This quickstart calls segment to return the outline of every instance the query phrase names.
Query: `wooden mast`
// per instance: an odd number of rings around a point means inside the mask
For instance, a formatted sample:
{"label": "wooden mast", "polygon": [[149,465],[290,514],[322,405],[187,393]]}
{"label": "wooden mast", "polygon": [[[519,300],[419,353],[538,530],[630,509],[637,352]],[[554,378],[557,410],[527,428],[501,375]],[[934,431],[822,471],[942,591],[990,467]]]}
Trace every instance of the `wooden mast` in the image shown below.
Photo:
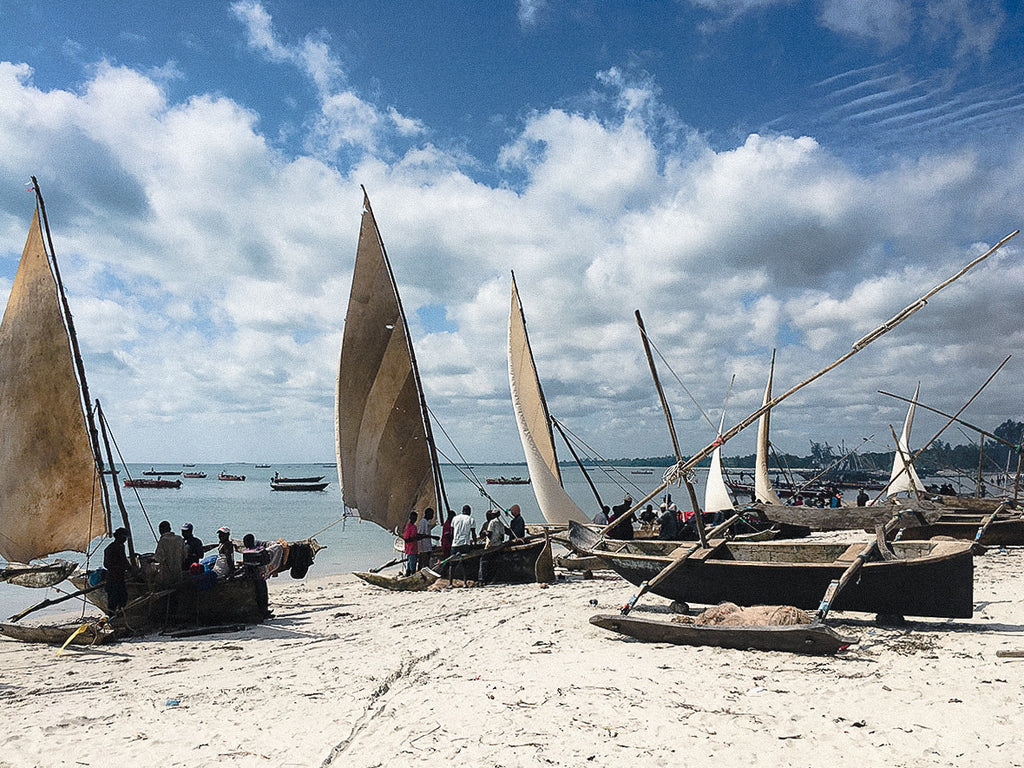
{"label": "wooden mast", "polygon": [[108,491],[104,477],[104,464],[99,444],[99,437],[92,405],[83,361],[71,311],[64,288],[46,214],[45,205],[37,178],[30,176],[46,236],[48,255],[61,302],[65,325],[72,349],[91,446],[101,487],[101,502],[103,506],[105,521],[109,530],[111,510]]}

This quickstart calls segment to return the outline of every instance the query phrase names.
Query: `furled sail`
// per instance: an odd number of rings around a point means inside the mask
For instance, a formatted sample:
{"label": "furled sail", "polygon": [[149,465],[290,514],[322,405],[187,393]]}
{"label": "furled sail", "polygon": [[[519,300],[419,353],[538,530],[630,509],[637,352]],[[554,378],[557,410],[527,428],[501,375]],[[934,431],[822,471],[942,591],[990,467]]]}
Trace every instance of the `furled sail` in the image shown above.
{"label": "furled sail", "polygon": [[428,507],[438,510],[436,465],[428,438],[427,418],[416,371],[412,347],[393,274],[368,199],[364,198],[364,207],[338,369],[335,410],[337,460],[345,505],[391,532],[405,523],[411,510],[421,513]]}
{"label": "furled sail", "polygon": [[8,560],[23,562],[60,551],[85,551],[92,538],[106,533],[106,523],[80,390],[56,282],[47,257],[38,210],[34,216],[0,328],[0,554]]}
{"label": "furled sail", "polygon": [[590,522],[579,507],[564,490],[557,459],[549,415],[530,346],[523,313],[515,281],[513,275],[508,338],[508,358],[510,387],[513,406],[534,492],[540,509],[549,524],[566,524],[571,520],[583,523]]}
{"label": "furled sail", "polygon": [[[755,501],[768,504],[779,505],[783,503],[773,487],[768,470],[768,456],[770,444],[769,436],[770,422],[770,410],[766,410],[759,419],[755,468]],[[765,391],[762,405],[766,405],[771,400],[774,360],[774,356]]]}
{"label": "furled sail", "polygon": [[[911,456],[909,445],[910,434],[920,387],[918,384],[913,398],[914,402],[910,404],[894,458],[894,462],[886,492],[889,497],[905,491],[912,496],[924,488],[913,465],[905,462],[904,457]],[[906,467],[906,471],[902,470]]]}

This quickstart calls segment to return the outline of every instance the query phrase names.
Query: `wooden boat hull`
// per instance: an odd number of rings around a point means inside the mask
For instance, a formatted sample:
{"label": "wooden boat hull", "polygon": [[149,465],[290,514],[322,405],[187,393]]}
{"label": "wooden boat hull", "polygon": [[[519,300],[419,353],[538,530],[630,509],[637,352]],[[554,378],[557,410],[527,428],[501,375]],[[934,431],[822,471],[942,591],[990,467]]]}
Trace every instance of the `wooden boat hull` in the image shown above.
{"label": "wooden boat hull", "polygon": [[[692,556],[650,591],[674,601],[712,605],[727,601],[743,606],[785,604],[808,610],[817,609],[830,582],[839,578],[852,561],[841,558],[858,545],[788,542],[729,543],[722,543],[717,549]],[[968,618],[973,614],[973,557],[970,544],[952,541],[899,542],[894,546],[901,559],[866,562],[859,574],[839,595],[832,609],[891,615]],[[570,525],[570,544],[580,554],[599,556],[624,578],[637,586],[653,578],[671,562],[671,556],[608,551],[624,542],[602,541],[598,534],[582,526]]]}
{"label": "wooden boat hull", "polygon": [[520,544],[508,544],[498,550],[486,551],[482,546],[474,548],[462,561],[452,557],[444,566],[431,566],[445,578],[477,580],[481,556],[486,558],[485,573],[487,583],[523,583],[546,582],[553,580],[554,572],[550,543],[546,538],[539,538]]}
{"label": "wooden boat hull", "polygon": [[[751,505],[751,509],[756,509],[769,520],[784,524],[806,526],[812,531],[867,530],[874,531],[876,525],[884,524],[892,518],[893,514],[901,508],[891,504],[883,504],[861,507],[817,508],[819,507],[757,504]],[[920,511],[925,518],[931,520],[937,519],[939,513],[932,504],[920,503]],[[905,514],[912,514],[909,507],[903,507]]]}
{"label": "wooden boat hull", "polygon": [[[982,514],[950,514],[944,514],[934,523],[930,525],[904,528],[900,535],[900,539],[906,541],[925,540],[940,536],[965,541],[973,541],[986,516]],[[1024,545],[1024,515],[1016,513],[1011,516],[1003,518],[998,517],[988,526],[979,543],[986,546],[1011,546]]]}
{"label": "wooden boat hull", "polygon": [[307,483],[299,482],[272,482],[270,484],[272,491],[314,492],[318,491],[322,491],[330,484],[327,482],[311,482]]}
{"label": "wooden boat hull", "polygon": [[707,646],[745,650],[749,649],[792,652],[819,655],[831,655],[856,641],[841,636],[830,628],[822,624],[783,626],[705,626],[614,614],[591,616],[590,624],[643,641],[684,645]]}
{"label": "wooden boat hull", "polygon": [[127,479],[124,479],[124,486],[128,488],[180,488],[182,484],[182,480],[149,479],[145,478]]}
{"label": "wooden boat hull", "polygon": [[115,638],[115,632],[108,626],[101,626],[96,622],[84,622],[86,626],[84,630],[75,634],[83,625],[83,621],[58,625],[26,625],[11,623],[0,623],[0,634],[15,640],[23,642],[44,643],[56,645],[63,645],[74,634],[71,644],[82,645],[93,645],[109,642]]}
{"label": "wooden boat hull", "polygon": [[355,576],[372,585],[395,591],[424,591],[440,578],[439,574],[428,568],[424,568],[410,576],[389,576],[367,572],[354,572]]}
{"label": "wooden boat hull", "polygon": [[[235,579],[214,579],[212,573],[189,577],[171,595],[162,595],[153,587],[142,581],[128,581],[128,604],[123,614],[112,617],[111,621],[119,631],[122,627],[133,632],[143,632],[166,627],[213,626],[230,623],[255,624],[263,622],[264,615],[257,603],[255,579],[244,572]],[[87,599],[104,612],[108,614],[106,589],[98,589],[86,594]],[[88,576],[77,576],[70,579],[77,588],[82,589],[88,586]]]}

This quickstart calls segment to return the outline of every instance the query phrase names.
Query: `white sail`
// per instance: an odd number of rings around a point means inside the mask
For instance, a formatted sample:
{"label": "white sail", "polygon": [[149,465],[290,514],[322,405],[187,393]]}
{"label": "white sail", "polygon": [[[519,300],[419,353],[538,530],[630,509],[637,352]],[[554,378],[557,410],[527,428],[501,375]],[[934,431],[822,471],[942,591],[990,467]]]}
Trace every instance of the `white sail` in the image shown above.
{"label": "white sail", "polygon": [[513,275],[507,349],[510,387],[513,406],[534,493],[543,516],[548,523],[564,525],[573,520],[582,523],[590,522],[585,514],[564,490],[558,465],[549,415],[530,346],[516,284]]}
{"label": "white sail", "polygon": [[711,463],[705,488],[704,507],[703,512],[708,513],[733,509],[734,505],[723,475],[721,460],[721,447],[717,446],[711,456]]}
{"label": "white sail", "polygon": [[911,429],[920,387],[918,384],[913,398],[914,402],[910,404],[894,458],[893,466],[890,477],[890,482],[887,488],[887,495],[892,496],[902,492],[914,495],[924,487],[919,478],[913,465],[905,462],[904,457],[910,457],[909,442]]}
{"label": "white sail", "polygon": [[[783,503],[773,487],[768,470],[770,411],[765,411],[759,419],[755,469],[755,501],[770,504],[779,505]],[[767,404],[771,399],[774,359],[773,355],[773,364],[769,374],[762,405]]]}

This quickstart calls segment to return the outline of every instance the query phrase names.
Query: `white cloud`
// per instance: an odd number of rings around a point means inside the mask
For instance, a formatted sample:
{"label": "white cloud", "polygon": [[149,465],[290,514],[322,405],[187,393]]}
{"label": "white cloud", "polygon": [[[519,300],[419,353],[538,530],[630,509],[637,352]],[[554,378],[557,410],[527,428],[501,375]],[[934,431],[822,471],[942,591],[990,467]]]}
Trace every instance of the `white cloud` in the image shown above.
{"label": "white cloud", "polygon": [[[1024,170],[1024,144],[995,171],[971,151],[892,163],[881,173],[865,174],[846,166],[811,137],[752,135],[729,149],[713,150],[670,119],[652,84],[611,70],[600,75],[618,108],[610,117],[551,107],[531,113],[500,153],[517,184],[479,182],[462,171],[472,160],[425,141],[397,152],[388,136],[422,136],[427,127],[335,88],[324,96],[321,119],[305,126],[316,147],[363,147],[359,160],[339,171],[317,154],[286,158],[261,134],[259,116],[230,98],[200,93],[175,102],[162,78],[101,62],[75,90],[40,88],[25,65],[0,64],[0,233],[8,266],[20,254],[33,203],[21,185],[29,168],[39,174],[93,381],[129,455],[151,460],[221,460],[224,454],[202,455],[196,432],[217,432],[206,444],[237,459],[252,456],[252,435],[263,435],[275,458],[317,460],[332,455],[332,390],[361,208],[360,182],[368,189],[401,288],[431,406],[471,460],[514,459],[518,455],[504,361],[510,270],[515,269],[551,410],[606,455],[653,455],[669,451],[632,316],[635,307],[676,373],[710,413],[719,408],[731,373],[738,375],[730,412],[738,416],[759,405],[771,347],[779,347],[776,387],[781,389],[837,357],[855,340],[956,269],[1018,217],[1019,180]],[[792,450],[805,451],[806,440],[859,434],[867,420],[878,433],[899,409],[880,405],[875,388],[907,391],[921,376],[943,381],[934,404],[948,406],[1024,340],[1013,311],[1024,299],[1024,273],[1017,246],[931,301],[929,307],[781,412],[776,419]],[[278,42],[261,6],[249,4],[249,37],[288,66],[312,61]],[[677,384],[665,376],[687,449],[700,447],[710,430]],[[988,424],[1020,415],[1016,388],[996,381],[974,417]],[[445,330],[423,327],[416,310],[440,306],[447,320]],[[341,76],[327,49],[316,71]],[[665,135],[676,127],[684,141]]]}
{"label": "white cloud", "polygon": [[819,19],[824,26],[834,32],[877,40],[888,46],[898,45],[908,40],[912,29],[913,11],[912,4],[906,0],[823,0],[820,11]]}

